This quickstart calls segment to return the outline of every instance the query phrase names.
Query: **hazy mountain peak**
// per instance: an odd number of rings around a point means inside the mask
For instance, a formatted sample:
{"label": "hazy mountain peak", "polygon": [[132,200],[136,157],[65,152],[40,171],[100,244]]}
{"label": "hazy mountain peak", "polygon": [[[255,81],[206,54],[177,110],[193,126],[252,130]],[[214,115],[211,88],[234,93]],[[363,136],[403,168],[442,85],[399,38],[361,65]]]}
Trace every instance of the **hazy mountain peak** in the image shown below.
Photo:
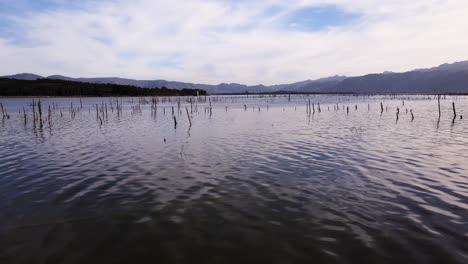
{"label": "hazy mountain peak", "polygon": [[45,78],[49,79],[53,79],[66,80],[73,80],[73,78],[65,76],[59,75],[52,75]]}
{"label": "hazy mountain peak", "polygon": [[39,79],[44,77],[42,76],[30,73],[22,73],[18,74],[5,76],[1,76],[1,78],[9,78],[13,79],[28,80],[34,80]]}
{"label": "hazy mountain peak", "polygon": [[464,71],[468,70],[468,61],[461,61],[459,62],[449,63],[445,63],[440,65],[436,67],[423,69],[417,69],[413,71],[423,72],[438,71],[455,72]]}
{"label": "hazy mountain peak", "polygon": [[347,78],[346,76],[336,75],[328,77],[327,77],[316,79],[318,80],[313,80],[315,81],[322,82],[335,81],[339,81],[343,80]]}

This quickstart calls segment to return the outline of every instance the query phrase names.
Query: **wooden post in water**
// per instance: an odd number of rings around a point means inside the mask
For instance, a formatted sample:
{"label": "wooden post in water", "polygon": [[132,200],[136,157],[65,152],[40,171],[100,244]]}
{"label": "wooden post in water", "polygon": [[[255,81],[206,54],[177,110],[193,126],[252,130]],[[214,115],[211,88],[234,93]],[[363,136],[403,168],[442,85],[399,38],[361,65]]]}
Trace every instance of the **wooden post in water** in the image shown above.
{"label": "wooden post in water", "polygon": [[186,111],[190,126],[191,128],[192,124],[191,120],[188,110],[188,109],[186,106]]}
{"label": "wooden post in water", "polygon": [[441,116],[441,114],[440,99],[441,95],[438,95],[438,106],[439,120]]}
{"label": "wooden post in water", "polygon": [[4,108],[2,103],[0,103],[0,107],[2,111],[2,116],[4,120],[5,118],[5,113]]}
{"label": "wooden post in water", "polygon": [[457,115],[456,113],[455,104],[456,103],[452,102],[453,111],[454,115],[452,122],[453,123],[454,123]]}
{"label": "wooden post in water", "polygon": [[412,109],[410,109],[410,112],[412,117],[411,121],[415,120],[414,119],[414,115]]}
{"label": "wooden post in water", "polygon": [[24,107],[23,106],[23,110],[24,122],[26,126],[27,123],[27,115]]}
{"label": "wooden post in water", "polygon": [[209,103],[210,109],[209,107],[210,117],[212,114],[212,108],[211,99],[209,99]]}
{"label": "wooden post in water", "polygon": [[51,115],[52,111],[51,113],[51,107],[49,104],[48,111],[48,122],[49,128],[50,130],[52,126]]}
{"label": "wooden post in water", "polygon": [[3,119],[9,119],[10,117],[7,112],[6,108],[4,108],[3,104],[0,103],[0,108],[2,109],[2,113]]}
{"label": "wooden post in water", "polygon": [[33,116],[33,122],[35,126],[36,119],[35,104],[34,98],[32,102]]}
{"label": "wooden post in water", "polygon": [[380,101],[381,109],[381,114],[382,114],[384,110],[383,105],[382,101],[381,103]]}
{"label": "wooden post in water", "polygon": [[43,126],[42,114],[42,110],[41,101],[39,100],[38,104],[39,120],[40,124],[40,128],[44,127]]}

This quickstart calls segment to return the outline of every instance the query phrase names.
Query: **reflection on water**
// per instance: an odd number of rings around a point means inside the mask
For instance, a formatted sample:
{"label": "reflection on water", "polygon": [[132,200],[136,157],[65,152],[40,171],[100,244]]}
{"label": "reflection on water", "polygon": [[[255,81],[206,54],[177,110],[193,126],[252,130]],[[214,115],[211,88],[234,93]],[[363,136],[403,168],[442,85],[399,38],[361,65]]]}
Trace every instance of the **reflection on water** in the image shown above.
{"label": "reflection on water", "polygon": [[[381,97],[375,96],[236,96],[192,98],[160,98],[154,107],[150,99],[118,98],[122,109],[118,112],[115,98],[64,98],[41,98],[46,123],[41,127],[33,122],[31,99],[0,99],[11,118],[1,120],[0,128],[0,263],[135,263],[147,261],[163,263],[295,263],[299,262],[342,263],[466,263],[468,259],[468,127],[466,119],[452,120],[451,102],[455,102],[459,116],[468,110],[468,97],[446,97],[441,100],[442,112],[439,122],[437,100],[429,96]],[[107,115],[95,109],[107,106]],[[47,119],[49,104],[51,108],[51,125]],[[28,112],[25,123],[23,108]],[[186,114],[191,116],[191,127]]]}

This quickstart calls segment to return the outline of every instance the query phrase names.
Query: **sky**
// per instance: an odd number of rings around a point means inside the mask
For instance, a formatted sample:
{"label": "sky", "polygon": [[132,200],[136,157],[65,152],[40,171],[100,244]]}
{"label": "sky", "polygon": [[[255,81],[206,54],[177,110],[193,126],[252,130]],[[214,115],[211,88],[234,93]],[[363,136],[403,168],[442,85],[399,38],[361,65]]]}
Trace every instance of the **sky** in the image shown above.
{"label": "sky", "polygon": [[149,80],[162,79],[176,81],[213,84],[224,83],[262,84],[266,85],[288,83],[336,75],[354,76],[387,71],[401,72],[418,68],[434,67],[440,64],[468,60],[468,0],[257,0],[135,0],[131,1],[113,0],[85,0],[77,1],[55,0],[0,0],[0,75],[6,75],[27,72],[45,76],[58,74],[73,77],[118,77]]}

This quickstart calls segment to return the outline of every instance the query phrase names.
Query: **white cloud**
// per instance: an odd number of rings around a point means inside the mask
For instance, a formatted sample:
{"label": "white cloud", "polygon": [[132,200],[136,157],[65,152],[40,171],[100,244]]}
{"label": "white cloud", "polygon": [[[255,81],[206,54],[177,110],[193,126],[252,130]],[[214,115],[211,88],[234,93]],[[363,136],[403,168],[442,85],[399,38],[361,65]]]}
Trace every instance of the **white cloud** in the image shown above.
{"label": "white cloud", "polygon": [[[237,82],[252,84],[262,83],[269,84],[285,83],[337,74],[357,75],[388,70],[401,71],[468,59],[468,20],[465,16],[468,12],[468,2],[461,0],[376,1],[372,0],[347,0],[239,1],[184,1],[180,0],[164,1],[139,0],[135,1],[119,1],[91,2],[79,9],[54,9],[36,12],[23,17],[16,17],[15,28],[22,37],[15,41],[6,37],[0,38],[0,74],[11,74],[21,72],[31,72],[44,75],[61,74],[75,77],[114,76],[143,79],[164,79],[204,83]],[[301,8],[331,3],[346,11],[361,14],[361,19],[356,23],[317,32],[306,32],[292,31],[278,25],[286,15]],[[278,12],[269,12],[273,8]]]}

